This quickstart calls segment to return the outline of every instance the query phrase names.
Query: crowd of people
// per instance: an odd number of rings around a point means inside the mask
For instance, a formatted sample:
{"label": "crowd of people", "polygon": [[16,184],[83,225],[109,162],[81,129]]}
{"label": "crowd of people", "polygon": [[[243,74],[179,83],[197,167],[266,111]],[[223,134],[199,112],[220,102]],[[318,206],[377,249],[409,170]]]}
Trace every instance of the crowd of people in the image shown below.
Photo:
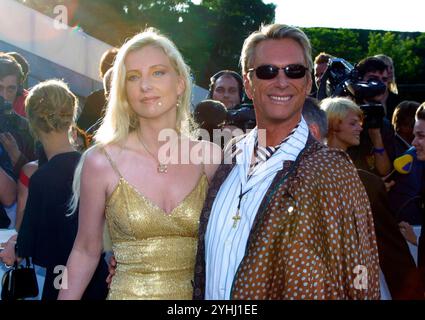
{"label": "crowd of people", "polygon": [[[8,267],[26,258],[47,271],[41,299],[205,299],[209,300],[248,299],[381,299],[382,282],[387,285],[391,299],[425,299],[425,229],[418,238],[413,228],[423,224],[425,209],[425,103],[399,100],[392,59],[384,54],[362,59],[356,66],[357,81],[377,90],[320,98],[335,57],[322,51],[313,61],[310,41],[301,29],[280,24],[264,25],[245,39],[240,56],[241,74],[231,70],[221,70],[211,76],[208,97],[192,108],[192,80],[189,67],[174,43],[152,27],[132,37],[123,46],[106,51],[100,62],[100,75],[105,88],[90,94],[80,113],[77,98],[63,80],[49,79],[27,90],[25,80],[31,68],[19,53],[0,53],[0,228],[15,228],[18,233],[1,245],[0,260]],[[57,266],[66,267],[67,278],[57,282]],[[418,257],[412,256],[408,245],[418,246]],[[15,203],[15,215],[6,209]]]}

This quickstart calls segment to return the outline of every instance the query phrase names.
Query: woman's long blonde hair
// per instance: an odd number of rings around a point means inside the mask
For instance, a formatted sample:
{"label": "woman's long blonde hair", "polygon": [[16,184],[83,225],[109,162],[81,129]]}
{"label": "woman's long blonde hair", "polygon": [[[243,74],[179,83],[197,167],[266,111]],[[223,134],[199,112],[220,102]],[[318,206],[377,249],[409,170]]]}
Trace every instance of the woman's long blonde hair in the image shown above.
{"label": "woman's long blonde hair", "polygon": [[144,31],[136,35],[125,43],[119,50],[113,66],[111,86],[106,112],[101,125],[94,137],[95,145],[84,153],[76,169],[73,184],[73,194],[70,205],[71,214],[75,212],[78,206],[80,191],[81,173],[84,161],[88,152],[93,148],[99,147],[103,147],[109,144],[122,142],[128,137],[129,133],[138,128],[139,124],[138,117],[129,104],[126,95],[126,73],[125,60],[128,54],[141,49],[147,46],[151,46],[162,49],[169,59],[178,76],[182,78],[184,82],[185,88],[183,93],[180,97],[179,105],[177,109],[176,128],[179,133],[190,135],[190,125],[191,121],[190,108],[192,93],[192,81],[190,75],[190,69],[186,63],[177,48],[172,41],[153,28],[149,28]]}

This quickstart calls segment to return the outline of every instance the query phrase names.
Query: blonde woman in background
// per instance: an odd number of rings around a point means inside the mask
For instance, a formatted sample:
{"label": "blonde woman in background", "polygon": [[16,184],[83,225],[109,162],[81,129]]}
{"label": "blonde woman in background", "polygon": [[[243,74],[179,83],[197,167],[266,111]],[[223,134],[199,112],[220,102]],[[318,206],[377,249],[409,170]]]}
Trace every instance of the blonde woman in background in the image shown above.
{"label": "blonde woman in background", "polygon": [[[179,52],[173,43],[153,29],[149,29],[136,35],[121,47],[114,63],[111,90],[105,118],[95,137],[96,144],[85,153],[76,174],[73,206],[74,212],[79,201],[80,224],[76,241],[68,262],[68,289],[62,289],[59,299],[79,299],[92,276],[97,261],[102,251],[102,231],[106,220],[112,242],[112,247],[117,263],[116,273],[112,280],[108,299],[191,299],[199,218],[208,186],[221,156],[220,151],[216,160],[211,159],[213,146],[210,142],[192,140],[189,135],[189,109],[192,86],[188,68]],[[168,163],[161,156],[161,148],[166,144],[158,138],[165,129],[172,129],[176,134],[167,143],[180,150],[187,145],[187,152],[172,152]],[[185,163],[177,160],[190,154],[198,154],[197,158]]]}
{"label": "blonde woman in background", "polygon": [[[29,181],[28,196],[22,221],[17,238],[17,252],[19,257],[32,257],[33,263],[46,269],[46,274],[42,296],[42,300],[56,300],[60,288],[57,282],[58,271],[57,267],[65,265],[72,248],[77,233],[78,223],[78,216],[68,216],[68,205],[72,195],[72,185],[74,172],[81,156],[74,148],[69,139],[69,133],[74,122],[77,108],[77,99],[65,83],[59,80],[48,80],[37,85],[30,91],[26,101],[26,111],[32,132],[42,144],[47,161],[34,172]],[[107,267],[105,261],[99,256],[95,264],[96,271],[93,280],[85,293],[84,298],[91,299],[106,299],[107,289],[105,281],[107,274]],[[15,261],[14,250],[7,250],[13,257],[3,257],[9,261]],[[13,244],[13,238],[8,244]]]}

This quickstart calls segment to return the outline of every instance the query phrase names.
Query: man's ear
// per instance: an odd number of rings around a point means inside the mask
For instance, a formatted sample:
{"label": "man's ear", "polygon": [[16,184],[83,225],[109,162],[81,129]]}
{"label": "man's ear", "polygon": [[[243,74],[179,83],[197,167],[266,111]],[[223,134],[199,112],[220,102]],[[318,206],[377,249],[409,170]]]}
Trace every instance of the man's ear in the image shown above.
{"label": "man's ear", "polygon": [[245,73],[243,77],[244,84],[246,95],[247,95],[249,99],[253,100],[253,89],[252,85],[251,80],[248,73]]}
{"label": "man's ear", "polygon": [[321,136],[320,130],[318,125],[316,123],[312,123],[308,125],[310,131],[313,136],[319,141],[323,141],[323,138]]}

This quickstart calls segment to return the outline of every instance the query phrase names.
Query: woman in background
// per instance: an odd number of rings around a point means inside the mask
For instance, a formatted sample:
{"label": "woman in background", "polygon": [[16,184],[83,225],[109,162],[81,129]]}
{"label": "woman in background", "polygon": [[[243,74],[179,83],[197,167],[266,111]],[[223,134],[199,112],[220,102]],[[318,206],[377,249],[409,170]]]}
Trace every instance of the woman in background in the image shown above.
{"label": "woman in background", "polygon": [[[17,253],[19,257],[32,257],[33,263],[42,267],[46,268],[46,276],[42,296],[42,300],[55,300],[59,292],[61,276],[76,236],[78,225],[78,217],[68,215],[68,206],[72,193],[72,184],[74,172],[81,155],[74,148],[69,139],[69,133],[74,122],[77,108],[77,98],[61,80],[49,80],[36,85],[30,92],[26,101],[26,110],[31,130],[41,143],[48,160],[34,172],[29,180],[28,196],[22,221],[17,238]],[[105,299],[107,292],[106,280],[107,274],[107,267],[105,261],[99,257],[96,263],[96,274],[84,297],[88,299]]]}

